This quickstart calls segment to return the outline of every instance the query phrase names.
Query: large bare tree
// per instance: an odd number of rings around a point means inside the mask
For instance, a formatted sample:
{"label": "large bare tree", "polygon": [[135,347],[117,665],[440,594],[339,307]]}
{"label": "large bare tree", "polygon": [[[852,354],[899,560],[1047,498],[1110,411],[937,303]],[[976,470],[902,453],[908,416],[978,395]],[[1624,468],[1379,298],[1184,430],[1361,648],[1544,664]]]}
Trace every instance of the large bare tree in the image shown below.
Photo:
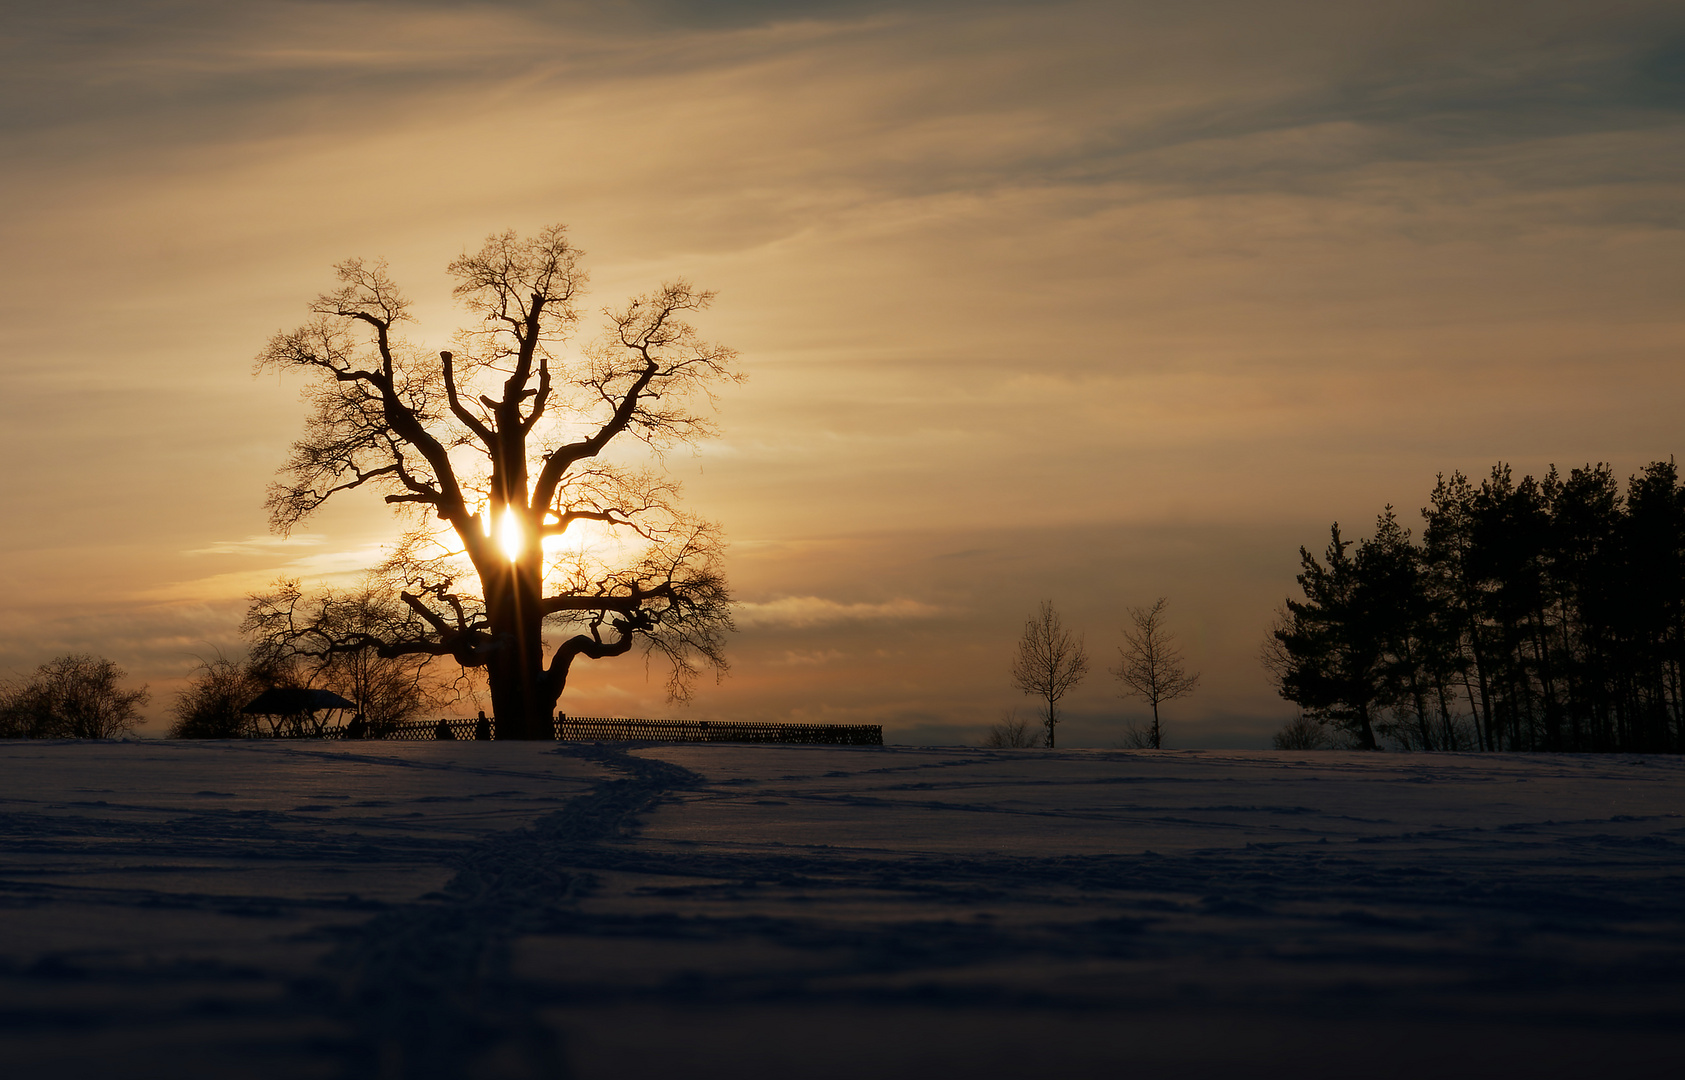
{"label": "large bare tree", "polygon": [[1028,618],[1018,644],[1011,671],[1013,682],[1024,694],[1040,697],[1044,704],[1042,720],[1046,731],[1046,747],[1055,748],[1056,727],[1059,721],[1057,706],[1059,700],[1085,677],[1088,669],[1088,660],[1082,640],[1066,630],[1052,602],[1043,600],[1037,613]]}
{"label": "large bare tree", "polygon": [[306,426],[269,497],[272,527],[285,534],[340,493],[370,487],[409,520],[403,538],[379,573],[401,600],[402,610],[376,627],[351,628],[311,616],[323,610],[296,588],[254,599],[250,622],[268,636],[323,655],[369,649],[385,657],[433,655],[485,672],[501,738],[549,738],[550,720],[575,660],[614,657],[640,647],[667,663],[669,695],[684,700],[703,666],[724,672],[723,640],[732,627],[718,528],[681,510],[677,484],[620,449],[641,440],[646,462],[713,432],[704,409],[716,384],[737,379],[730,350],[705,342],[685,319],[713,297],[680,280],[604,312],[602,334],[581,350],[571,349],[586,275],[561,225],[526,240],[507,232],[449,264],[457,297],[479,322],[459,332],[450,350],[428,353],[402,340],[410,308],[382,264],[351,260],[336,267],[340,286],[315,300],[310,323],[274,337],[258,358],[258,370],[302,369],[311,375]]}
{"label": "large bare tree", "polygon": [[1145,745],[1141,748],[1158,749],[1162,748],[1161,704],[1187,695],[1197,687],[1201,674],[1187,672],[1185,659],[1168,627],[1165,614],[1168,604],[1167,598],[1159,597],[1150,608],[1130,608],[1129,613],[1133,628],[1124,628],[1124,643],[1119,649],[1119,665],[1111,671],[1124,687],[1124,696],[1144,698],[1152,709],[1152,725],[1144,737],[1131,740]]}

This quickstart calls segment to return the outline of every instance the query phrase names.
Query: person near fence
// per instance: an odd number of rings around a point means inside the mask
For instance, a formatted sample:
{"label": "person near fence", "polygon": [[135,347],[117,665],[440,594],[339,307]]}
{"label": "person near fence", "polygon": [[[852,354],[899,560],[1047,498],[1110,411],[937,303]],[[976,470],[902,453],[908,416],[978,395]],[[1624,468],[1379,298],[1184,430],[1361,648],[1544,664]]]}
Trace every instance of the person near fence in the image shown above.
{"label": "person near fence", "polygon": [[488,741],[492,739],[491,724],[483,710],[480,710],[475,724],[474,737],[476,741]]}
{"label": "person near fence", "polygon": [[435,730],[435,740],[455,740],[457,736],[445,719],[441,718]]}

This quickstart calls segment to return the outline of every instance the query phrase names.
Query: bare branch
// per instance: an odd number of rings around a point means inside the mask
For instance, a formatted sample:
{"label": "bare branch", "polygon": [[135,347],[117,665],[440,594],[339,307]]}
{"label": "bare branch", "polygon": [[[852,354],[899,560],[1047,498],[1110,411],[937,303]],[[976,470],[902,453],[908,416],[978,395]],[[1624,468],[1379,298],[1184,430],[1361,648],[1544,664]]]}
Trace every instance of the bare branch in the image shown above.
{"label": "bare branch", "polygon": [[596,401],[610,412],[590,436],[550,451],[534,487],[534,501],[548,505],[566,472],[577,462],[596,456],[616,437],[626,432],[659,451],[677,442],[690,441],[714,434],[711,423],[691,407],[691,400],[698,392],[712,404],[712,386],[719,381],[740,382],[744,376],[731,370],[734,351],[706,343],[679,315],[708,308],[715,294],[694,290],[686,281],[667,283],[654,294],[634,299],[622,309],[604,309],[609,324],[601,338],[586,352],[590,367],[574,382],[587,401]]}

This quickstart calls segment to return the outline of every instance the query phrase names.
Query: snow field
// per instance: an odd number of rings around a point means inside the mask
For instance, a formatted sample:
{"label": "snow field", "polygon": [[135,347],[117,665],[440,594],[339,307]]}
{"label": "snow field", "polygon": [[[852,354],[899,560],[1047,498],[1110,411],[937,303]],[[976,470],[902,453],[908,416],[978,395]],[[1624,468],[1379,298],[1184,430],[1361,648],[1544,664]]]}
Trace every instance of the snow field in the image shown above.
{"label": "snow field", "polygon": [[965,748],[128,742],[0,744],[0,1048],[10,1076],[811,1077],[1329,1075],[1674,1075],[1685,1014],[1685,763],[1666,758],[1234,752],[992,751]]}

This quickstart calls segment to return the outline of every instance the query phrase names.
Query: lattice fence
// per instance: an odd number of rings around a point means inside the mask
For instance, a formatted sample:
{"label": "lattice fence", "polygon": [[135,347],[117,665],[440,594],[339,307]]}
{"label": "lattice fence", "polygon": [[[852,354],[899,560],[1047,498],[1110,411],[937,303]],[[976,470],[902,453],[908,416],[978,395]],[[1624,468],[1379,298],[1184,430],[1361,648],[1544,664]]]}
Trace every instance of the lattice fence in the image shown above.
{"label": "lattice fence", "polygon": [[632,741],[766,743],[828,745],[882,746],[882,728],[877,725],[832,725],[655,720],[596,717],[559,717],[555,723],[557,739],[569,741]]}
{"label": "lattice fence", "polygon": [[[558,716],[553,722],[554,737],[563,741],[701,742],[868,746],[882,746],[882,730],[880,725],[844,725],[748,723]],[[409,721],[372,738],[413,741],[445,739],[469,740],[497,737],[494,719],[482,731],[477,720]],[[323,732],[323,738],[343,739],[344,728],[334,728]]]}

